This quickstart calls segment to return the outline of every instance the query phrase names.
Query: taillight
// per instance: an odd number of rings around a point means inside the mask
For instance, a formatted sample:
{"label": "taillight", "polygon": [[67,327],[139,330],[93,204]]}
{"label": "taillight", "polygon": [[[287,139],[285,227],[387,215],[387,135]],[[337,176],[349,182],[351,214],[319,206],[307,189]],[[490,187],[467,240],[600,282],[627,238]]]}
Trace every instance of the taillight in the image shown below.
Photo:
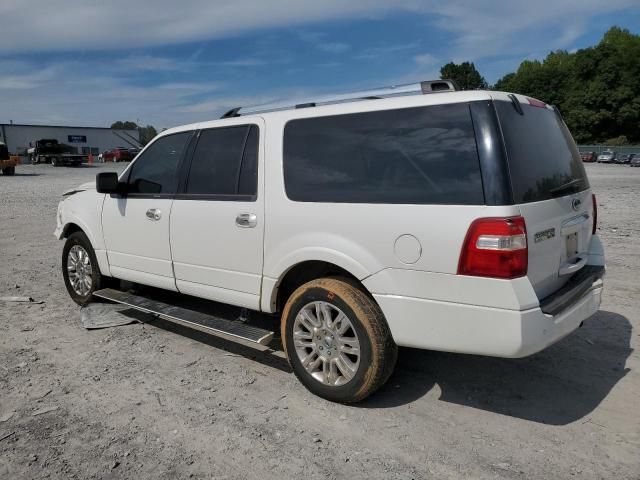
{"label": "taillight", "polygon": [[597,203],[595,194],[592,194],[593,214],[592,212],[593,221],[592,230],[592,234],[596,234],[597,224]]}
{"label": "taillight", "polygon": [[520,277],[526,275],[528,264],[528,255],[525,220],[520,216],[504,218],[481,218],[474,221],[469,228],[461,252],[457,274],[464,275],[503,278],[507,279]]}

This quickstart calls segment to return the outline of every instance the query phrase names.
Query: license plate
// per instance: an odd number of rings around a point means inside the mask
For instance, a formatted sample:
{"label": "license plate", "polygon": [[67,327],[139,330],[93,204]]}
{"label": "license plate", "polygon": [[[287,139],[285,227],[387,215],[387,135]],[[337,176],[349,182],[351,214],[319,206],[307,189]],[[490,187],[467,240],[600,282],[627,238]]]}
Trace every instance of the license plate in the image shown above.
{"label": "license plate", "polygon": [[578,250],[578,234],[577,232],[566,236],[566,244],[567,260],[572,258],[579,253]]}

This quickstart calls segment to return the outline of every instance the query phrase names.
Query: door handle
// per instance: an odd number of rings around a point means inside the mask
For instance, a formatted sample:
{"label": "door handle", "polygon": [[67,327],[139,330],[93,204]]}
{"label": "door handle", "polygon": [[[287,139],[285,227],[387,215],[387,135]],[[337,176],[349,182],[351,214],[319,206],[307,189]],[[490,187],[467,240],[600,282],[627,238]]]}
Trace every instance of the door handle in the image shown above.
{"label": "door handle", "polygon": [[238,214],[235,221],[237,226],[243,228],[254,228],[257,224],[257,215],[250,213],[241,213],[243,214]]}
{"label": "door handle", "polygon": [[586,256],[576,257],[574,262],[566,262],[562,264],[558,272],[559,276],[563,276],[567,275],[572,274],[581,269],[585,266],[588,260],[588,255],[584,255]]}
{"label": "door handle", "polygon": [[161,219],[161,217],[162,213],[160,209],[151,208],[146,211],[146,217],[150,220],[157,221]]}

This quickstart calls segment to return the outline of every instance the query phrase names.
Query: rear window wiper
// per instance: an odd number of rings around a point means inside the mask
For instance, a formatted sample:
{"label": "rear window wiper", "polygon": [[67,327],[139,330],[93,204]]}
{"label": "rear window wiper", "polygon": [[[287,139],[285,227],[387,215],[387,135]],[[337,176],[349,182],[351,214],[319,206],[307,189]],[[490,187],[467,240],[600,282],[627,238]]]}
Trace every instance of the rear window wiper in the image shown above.
{"label": "rear window wiper", "polygon": [[552,197],[556,197],[561,196],[566,193],[578,191],[579,187],[583,184],[583,179],[577,178],[566,183],[554,188],[549,190],[552,196]]}

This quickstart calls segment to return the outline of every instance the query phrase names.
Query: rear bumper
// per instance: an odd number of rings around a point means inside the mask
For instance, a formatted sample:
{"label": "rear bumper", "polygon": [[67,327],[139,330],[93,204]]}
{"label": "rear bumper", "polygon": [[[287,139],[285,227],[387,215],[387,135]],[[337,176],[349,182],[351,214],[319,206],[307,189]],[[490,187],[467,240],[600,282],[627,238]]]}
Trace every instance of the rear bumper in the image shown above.
{"label": "rear bumper", "polygon": [[569,334],[599,309],[603,285],[602,279],[598,278],[582,294],[555,316],[546,314],[538,307],[522,311],[438,301],[392,295],[374,295],[387,319],[394,339],[398,345],[418,348],[510,358],[524,357],[540,351]]}

